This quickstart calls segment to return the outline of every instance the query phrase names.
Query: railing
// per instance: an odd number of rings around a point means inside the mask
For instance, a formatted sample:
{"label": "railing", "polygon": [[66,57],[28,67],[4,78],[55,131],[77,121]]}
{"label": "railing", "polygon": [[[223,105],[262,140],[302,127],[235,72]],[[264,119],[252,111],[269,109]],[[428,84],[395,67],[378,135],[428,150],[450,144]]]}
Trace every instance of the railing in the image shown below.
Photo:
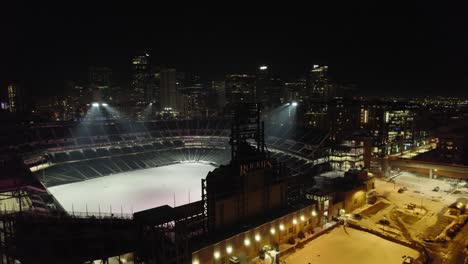
{"label": "railing", "polygon": [[112,218],[123,219],[133,219],[133,214],[125,213],[114,213],[94,212],[69,212],[68,215],[75,218],[87,218],[108,219]]}
{"label": "railing", "polygon": [[45,211],[33,209],[28,209],[20,211],[6,210],[0,210],[0,216],[11,216],[22,215],[43,217],[60,218],[68,218],[91,219],[122,219],[133,220],[133,214],[125,213],[115,213],[93,212],[71,212],[60,214],[56,214]]}

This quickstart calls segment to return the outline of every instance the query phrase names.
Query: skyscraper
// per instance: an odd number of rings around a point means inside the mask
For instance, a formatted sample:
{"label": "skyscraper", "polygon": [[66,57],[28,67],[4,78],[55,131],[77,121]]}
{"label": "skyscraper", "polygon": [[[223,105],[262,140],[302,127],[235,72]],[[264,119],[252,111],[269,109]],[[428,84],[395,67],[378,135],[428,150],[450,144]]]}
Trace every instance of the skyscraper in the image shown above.
{"label": "skyscraper", "polygon": [[8,96],[8,107],[10,112],[15,113],[17,112],[18,108],[18,92],[16,84],[10,83],[7,88]]}
{"label": "skyscraper", "polygon": [[213,81],[212,84],[212,88],[215,92],[216,90],[217,102],[217,107],[220,108],[224,108],[224,107],[226,104],[226,96],[225,81]]}
{"label": "skyscraper", "polygon": [[10,82],[7,86],[8,109],[9,112],[19,114],[19,115],[28,114],[30,109],[30,104],[26,103],[29,101],[27,92],[24,88],[24,84],[23,83],[19,84],[16,82]]}
{"label": "skyscraper", "polygon": [[309,98],[320,99],[329,99],[335,97],[335,87],[330,81],[328,77],[328,66],[313,65],[313,68],[309,72],[307,78],[307,95]]}
{"label": "skyscraper", "polygon": [[149,56],[146,52],[145,54],[135,56],[132,60],[133,71],[133,75],[131,87],[131,100],[135,103],[140,103],[146,101],[145,95],[149,93],[148,89],[151,87],[150,82],[150,73],[149,60]]}
{"label": "skyscraper", "polygon": [[166,68],[161,70],[160,75],[160,90],[161,110],[170,109],[176,112],[177,104],[177,100],[176,77],[176,70],[172,68]]}
{"label": "skyscraper", "polygon": [[267,92],[270,86],[270,76],[268,66],[263,65],[258,68],[257,74],[256,85],[255,94],[255,98],[256,102],[263,103],[268,100],[267,99]]}
{"label": "skyscraper", "polygon": [[225,85],[226,97],[227,103],[232,104],[243,102],[254,102],[255,98],[255,83],[256,79],[255,76],[243,74],[231,74],[226,76]]}

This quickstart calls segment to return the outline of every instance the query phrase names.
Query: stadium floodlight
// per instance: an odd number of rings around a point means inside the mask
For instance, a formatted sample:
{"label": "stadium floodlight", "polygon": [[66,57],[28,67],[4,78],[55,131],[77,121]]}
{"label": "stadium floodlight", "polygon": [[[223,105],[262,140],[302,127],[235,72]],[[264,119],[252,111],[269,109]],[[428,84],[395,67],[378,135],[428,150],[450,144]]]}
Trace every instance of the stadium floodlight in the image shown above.
{"label": "stadium floodlight", "polygon": [[293,103],[292,101],[292,106],[295,106],[293,107],[298,106],[298,102],[294,101]]}
{"label": "stadium floodlight", "polygon": [[109,105],[106,103],[102,103],[101,105],[106,107],[107,106]]}
{"label": "stadium floodlight", "polygon": [[99,103],[92,103],[92,106],[95,107],[99,107]]}

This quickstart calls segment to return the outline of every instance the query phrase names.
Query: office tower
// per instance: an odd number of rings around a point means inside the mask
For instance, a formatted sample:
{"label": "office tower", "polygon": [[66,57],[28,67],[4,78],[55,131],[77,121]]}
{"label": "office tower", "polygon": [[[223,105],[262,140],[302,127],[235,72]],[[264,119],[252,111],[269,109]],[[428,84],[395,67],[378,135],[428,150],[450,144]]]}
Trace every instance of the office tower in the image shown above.
{"label": "office tower", "polygon": [[12,83],[10,83],[7,88],[8,98],[8,107],[10,112],[15,113],[18,111],[19,103],[18,101],[19,97],[18,91],[18,87],[16,84]]}
{"label": "office tower", "polygon": [[265,98],[264,104],[267,106],[272,107],[276,107],[283,103],[287,102],[286,101],[287,94],[286,94],[284,81],[279,78],[275,77],[277,78],[272,78],[268,81],[268,85],[265,94],[264,98]]}
{"label": "office tower", "polygon": [[226,96],[226,100],[228,104],[233,104],[241,102],[255,102],[255,82],[256,80],[255,76],[243,74],[231,74],[226,76],[225,85]]}
{"label": "office tower", "polygon": [[255,101],[260,103],[264,103],[268,100],[267,95],[267,90],[269,89],[270,85],[270,75],[269,71],[268,66],[264,65],[259,67],[257,71],[257,75],[255,91]]}
{"label": "office tower", "polygon": [[168,110],[177,111],[177,96],[178,96],[176,84],[176,70],[171,68],[166,68],[161,70],[160,75],[160,94],[161,106],[161,110]]}
{"label": "office tower", "polygon": [[145,95],[151,92],[147,90],[151,89],[150,88],[150,73],[149,60],[149,56],[146,52],[145,54],[135,56],[132,60],[133,75],[132,77],[131,92],[130,96],[133,103],[140,103],[146,100]]}
{"label": "office tower", "polygon": [[217,107],[219,108],[223,108],[226,104],[226,92],[225,81],[213,81],[212,84],[212,89],[216,92],[217,100]]}
{"label": "office tower", "polygon": [[305,93],[306,91],[306,82],[305,78],[300,78],[292,82],[289,82],[285,83],[286,99],[286,101],[302,101],[306,99]]}
{"label": "office tower", "polygon": [[328,66],[313,65],[313,68],[309,72],[307,78],[307,96],[312,99],[328,99],[333,98],[336,94],[336,86],[331,83],[328,77]]}
{"label": "office tower", "polygon": [[360,102],[355,100],[339,98],[332,99],[328,103],[328,115],[330,134],[330,139],[334,141],[340,141],[351,135],[355,131],[360,128]]}

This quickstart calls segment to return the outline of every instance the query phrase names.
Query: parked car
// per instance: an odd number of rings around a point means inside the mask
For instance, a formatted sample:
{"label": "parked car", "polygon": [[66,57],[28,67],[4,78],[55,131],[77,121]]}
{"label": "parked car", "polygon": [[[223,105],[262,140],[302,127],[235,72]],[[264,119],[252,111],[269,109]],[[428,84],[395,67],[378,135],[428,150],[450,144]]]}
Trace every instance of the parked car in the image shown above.
{"label": "parked car", "polygon": [[451,238],[455,237],[455,236],[459,231],[461,229],[462,225],[457,223],[457,224],[452,225],[446,232],[447,236],[451,237]]}
{"label": "parked car", "polygon": [[407,256],[406,256],[403,261],[404,264],[409,264],[413,263],[414,259],[413,257]]}
{"label": "parked car", "polygon": [[379,224],[386,225],[386,226],[390,225],[389,219],[388,221],[386,218],[383,218],[379,220]]}
{"label": "parked car", "polygon": [[437,186],[431,191],[437,192],[441,189]]}

